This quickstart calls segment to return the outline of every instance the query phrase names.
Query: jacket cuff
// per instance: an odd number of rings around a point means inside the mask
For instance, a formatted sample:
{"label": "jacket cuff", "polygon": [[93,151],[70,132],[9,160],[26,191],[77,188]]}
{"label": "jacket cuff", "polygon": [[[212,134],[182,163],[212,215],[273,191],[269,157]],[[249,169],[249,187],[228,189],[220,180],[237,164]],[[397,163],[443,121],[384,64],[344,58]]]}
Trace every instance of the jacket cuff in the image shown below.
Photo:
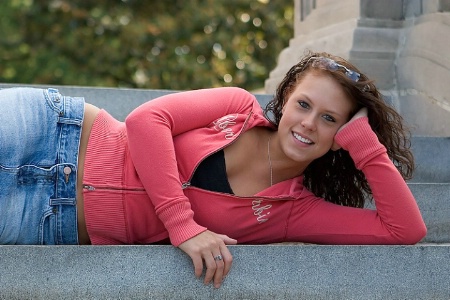
{"label": "jacket cuff", "polygon": [[170,239],[172,244],[177,247],[182,243],[187,240],[207,230],[207,228],[199,225],[195,222],[193,218],[194,214],[188,202],[181,202],[164,209],[164,210],[159,213],[159,217],[165,226],[169,234]]}
{"label": "jacket cuff", "polygon": [[371,128],[368,122],[368,117],[361,117],[349,123],[346,127],[336,134],[335,139],[338,144],[345,150],[349,152],[357,168],[361,170],[369,160],[383,153],[386,153],[386,148],[379,141],[376,135]]}

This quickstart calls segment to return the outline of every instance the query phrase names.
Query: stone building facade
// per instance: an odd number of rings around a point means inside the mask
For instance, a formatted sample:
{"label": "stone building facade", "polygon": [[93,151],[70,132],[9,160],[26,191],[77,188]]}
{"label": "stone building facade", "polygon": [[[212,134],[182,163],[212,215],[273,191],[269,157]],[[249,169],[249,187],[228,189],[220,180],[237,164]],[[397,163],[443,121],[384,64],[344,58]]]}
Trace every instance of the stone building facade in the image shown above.
{"label": "stone building facade", "polygon": [[429,136],[450,136],[450,0],[295,0],[295,33],[288,47],[281,52],[278,59],[278,65],[271,73],[265,84],[266,93],[272,94],[288,69],[308,50],[329,52],[347,58],[371,78],[373,78],[387,100],[393,104],[411,127],[414,135]]}

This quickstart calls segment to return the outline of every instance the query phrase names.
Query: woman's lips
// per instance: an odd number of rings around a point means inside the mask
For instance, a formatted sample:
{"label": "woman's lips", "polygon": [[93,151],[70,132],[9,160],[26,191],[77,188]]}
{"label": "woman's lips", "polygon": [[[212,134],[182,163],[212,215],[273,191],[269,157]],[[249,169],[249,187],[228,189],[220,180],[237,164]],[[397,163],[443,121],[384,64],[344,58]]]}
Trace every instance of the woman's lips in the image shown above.
{"label": "woman's lips", "polygon": [[308,138],[307,137],[303,137],[303,136],[295,132],[293,132],[293,134],[294,138],[301,142],[305,144],[311,145],[315,143],[314,142]]}

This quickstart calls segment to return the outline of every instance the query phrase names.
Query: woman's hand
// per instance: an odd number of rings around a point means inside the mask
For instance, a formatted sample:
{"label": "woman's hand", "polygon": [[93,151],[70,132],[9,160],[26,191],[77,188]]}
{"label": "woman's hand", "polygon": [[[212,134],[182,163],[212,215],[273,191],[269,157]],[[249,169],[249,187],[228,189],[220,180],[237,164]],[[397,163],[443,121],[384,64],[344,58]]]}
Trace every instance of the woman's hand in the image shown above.
{"label": "woman's hand", "polygon": [[195,271],[195,275],[198,279],[202,275],[203,269],[203,261],[205,262],[206,268],[204,283],[207,284],[212,280],[215,288],[219,288],[223,280],[230,270],[232,262],[232,256],[226,245],[230,245],[237,244],[237,240],[227,237],[229,236],[217,234],[207,230],[182,243],[178,247],[190,256],[193,262]]}
{"label": "woman's hand", "polygon": [[[365,107],[363,107],[346,123],[342,126],[341,126],[337,132],[337,133],[344,129],[345,127],[353,121],[359,118],[368,116],[368,109]],[[340,149],[342,147],[335,142],[334,142],[331,148],[331,150],[336,151]]]}

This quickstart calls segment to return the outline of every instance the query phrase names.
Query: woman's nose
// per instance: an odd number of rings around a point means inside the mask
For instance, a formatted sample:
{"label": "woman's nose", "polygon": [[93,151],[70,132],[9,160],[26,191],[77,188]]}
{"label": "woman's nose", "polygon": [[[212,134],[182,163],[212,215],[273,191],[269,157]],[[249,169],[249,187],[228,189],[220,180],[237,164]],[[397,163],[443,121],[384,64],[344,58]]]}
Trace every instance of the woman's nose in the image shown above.
{"label": "woman's nose", "polygon": [[304,128],[308,130],[313,131],[316,129],[315,120],[315,118],[312,114],[307,116],[301,121],[301,124]]}

